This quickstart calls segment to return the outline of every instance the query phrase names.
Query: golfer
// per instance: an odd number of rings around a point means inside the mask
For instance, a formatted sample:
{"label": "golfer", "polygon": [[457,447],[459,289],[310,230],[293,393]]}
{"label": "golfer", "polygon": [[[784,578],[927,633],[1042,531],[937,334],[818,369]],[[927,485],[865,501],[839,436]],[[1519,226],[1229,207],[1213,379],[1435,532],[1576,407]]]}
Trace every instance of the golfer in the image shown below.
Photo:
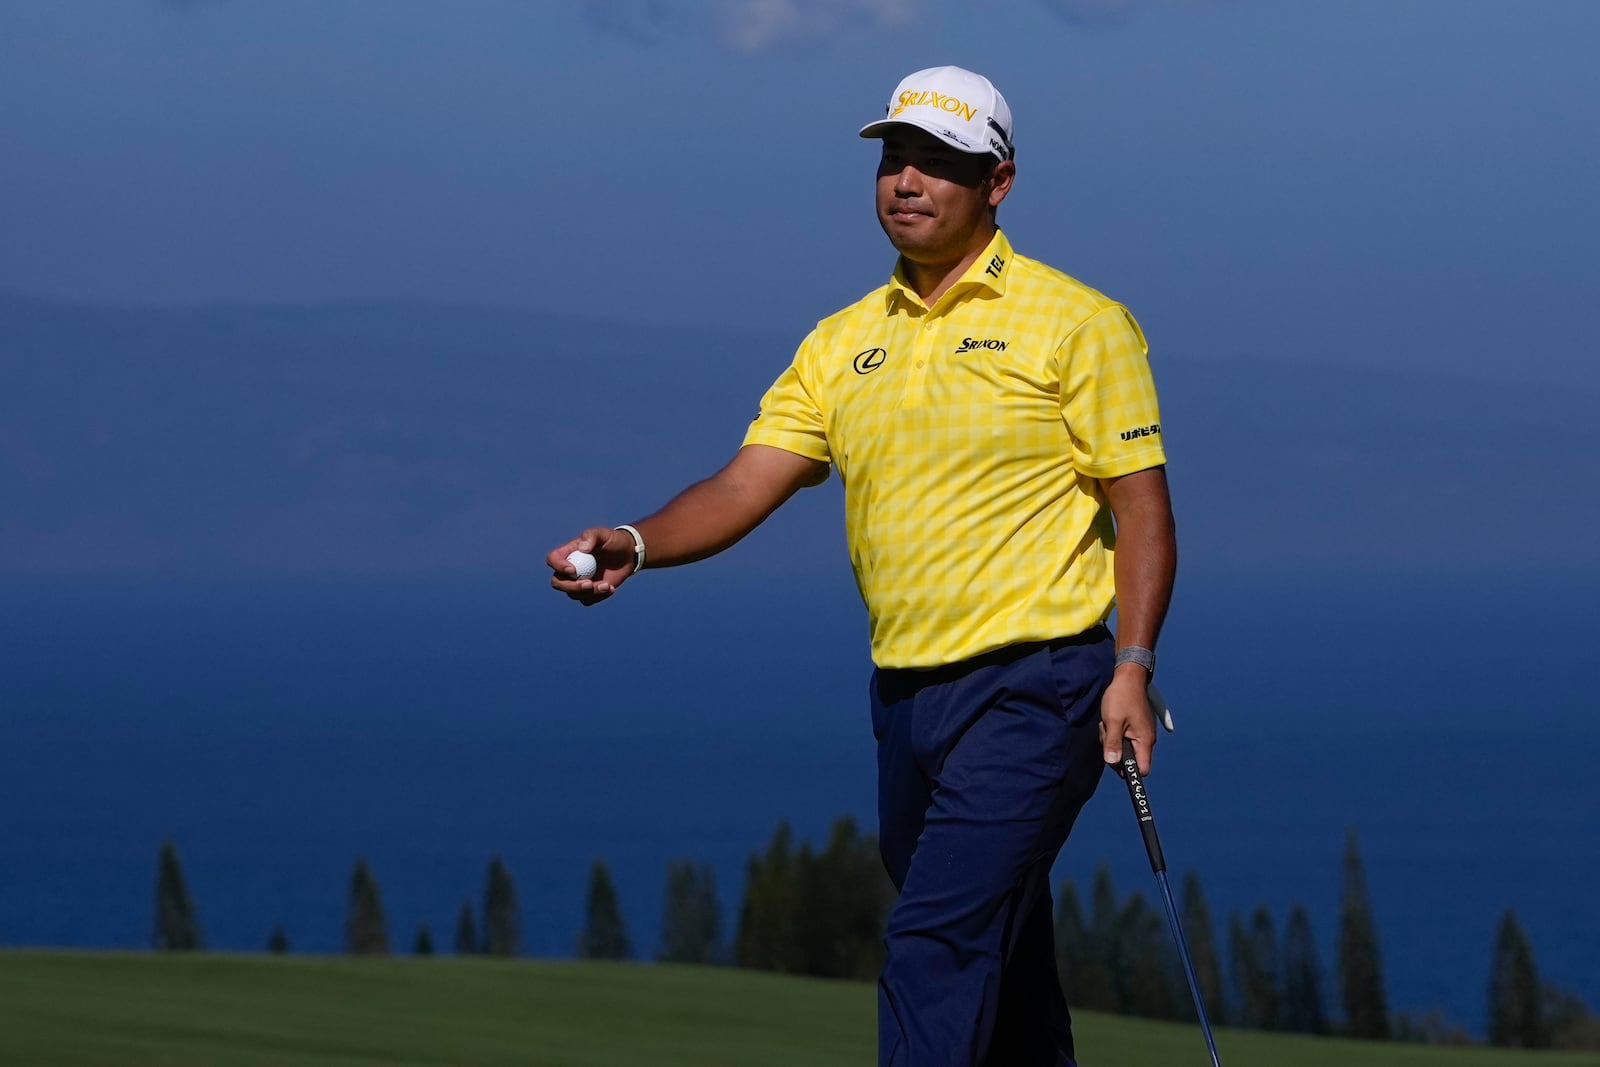
{"label": "golfer", "polygon": [[[725,467],[635,523],[591,528],[549,553],[553,587],[588,605],[607,599],[641,569],[689,564],[732,546],[795,493],[837,471],[844,488],[848,551],[869,619],[882,859],[900,893],[889,917],[879,996],[880,1063],[886,1067],[1057,1067],[1075,1064],[1071,1026],[1055,966],[1049,871],[1083,805],[1128,738],[1147,773],[1157,733],[1146,693],[1177,564],[1160,419],[1142,332],[1123,305],[1014,250],[995,219],[1016,178],[1011,109],[988,79],[955,66],[914,72],[894,90],[884,116],[859,132],[883,143],[876,184],[877,219],[900,255],[890,281],[818,324],[765,396],[738,452]],[[592,551],[599,570],[579,581],[567,554]],[[1119,611],[1115,638],[1106,625],[1114,603]]]}

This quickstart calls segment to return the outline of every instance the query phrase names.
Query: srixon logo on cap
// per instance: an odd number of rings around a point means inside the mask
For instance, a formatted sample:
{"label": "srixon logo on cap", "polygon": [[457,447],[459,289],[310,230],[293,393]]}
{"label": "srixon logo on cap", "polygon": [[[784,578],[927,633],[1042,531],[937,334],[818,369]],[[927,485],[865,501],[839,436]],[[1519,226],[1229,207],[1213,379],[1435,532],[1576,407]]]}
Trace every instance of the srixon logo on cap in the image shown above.
{"label": "srixon logo on cap", "polygon": [[952,96],[946,96],[930,90],[908,90],[900,94],[897,105],[888,117],[893,118],[912,106],[928,106],[948,113],[961,115],[967,121],[973,120],[977,109],[973,106]]}

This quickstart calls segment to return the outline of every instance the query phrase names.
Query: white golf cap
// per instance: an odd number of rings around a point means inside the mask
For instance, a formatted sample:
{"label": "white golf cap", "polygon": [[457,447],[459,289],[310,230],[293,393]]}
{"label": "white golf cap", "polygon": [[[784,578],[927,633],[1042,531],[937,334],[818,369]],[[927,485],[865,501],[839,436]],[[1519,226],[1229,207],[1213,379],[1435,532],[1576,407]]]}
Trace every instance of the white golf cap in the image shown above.
{"label": "white golf cap", "polygon": [[1012,116],[1007,102],[987,78],[959,67],[943,66],[918,71],[900,81],[885,110],[885,118],[862,127],[860,137],[881,138],[896,125],[904,124],[920,128],[959,150],[973,154],[991,153],[1001,160],[1013,159]]}

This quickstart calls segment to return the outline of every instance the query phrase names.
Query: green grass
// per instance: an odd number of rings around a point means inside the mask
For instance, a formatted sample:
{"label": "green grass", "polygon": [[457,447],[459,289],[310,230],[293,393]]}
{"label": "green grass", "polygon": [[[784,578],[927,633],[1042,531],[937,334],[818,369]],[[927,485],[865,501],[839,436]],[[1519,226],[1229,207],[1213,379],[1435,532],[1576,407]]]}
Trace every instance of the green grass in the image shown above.
{"label": "green grass", "polygon": [[[384,959],[0,951],[0,1064],[13,1067],[368,1067],[375,1065],[581,1067],[869,1067],[874,1061],[875,994],[871,985],[792,978],[726,969],[533,961]],[[1430,1067],[1504,1067],[1597,1064],[1595,1055],[1529,1053],[1308,1039],[1224,1030],[1217,1037],[1227,1067]],[[1080,1012],[1077,1033],[1084,1067],[1175,1067],[1206,1062],[1203,1041],[1195,1028]]]}

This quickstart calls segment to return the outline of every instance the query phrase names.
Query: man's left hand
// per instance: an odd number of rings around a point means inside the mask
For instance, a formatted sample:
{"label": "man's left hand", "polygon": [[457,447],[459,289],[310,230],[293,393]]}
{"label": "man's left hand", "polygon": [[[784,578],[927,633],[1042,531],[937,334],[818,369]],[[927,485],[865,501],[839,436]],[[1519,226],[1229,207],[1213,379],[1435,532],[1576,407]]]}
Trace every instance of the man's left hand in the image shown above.
{"label": "man's left hand", "polygon": [[1123,757],[1123,738],[1132,742],[1141,775],[1148,775],[1151,769],[1157,732],[1157,722],[1148,697],[1149,673],[1137,663],[1126,663],[1118,666],[1101,702],[1101,735],[1106,763],[1119,766]]}

